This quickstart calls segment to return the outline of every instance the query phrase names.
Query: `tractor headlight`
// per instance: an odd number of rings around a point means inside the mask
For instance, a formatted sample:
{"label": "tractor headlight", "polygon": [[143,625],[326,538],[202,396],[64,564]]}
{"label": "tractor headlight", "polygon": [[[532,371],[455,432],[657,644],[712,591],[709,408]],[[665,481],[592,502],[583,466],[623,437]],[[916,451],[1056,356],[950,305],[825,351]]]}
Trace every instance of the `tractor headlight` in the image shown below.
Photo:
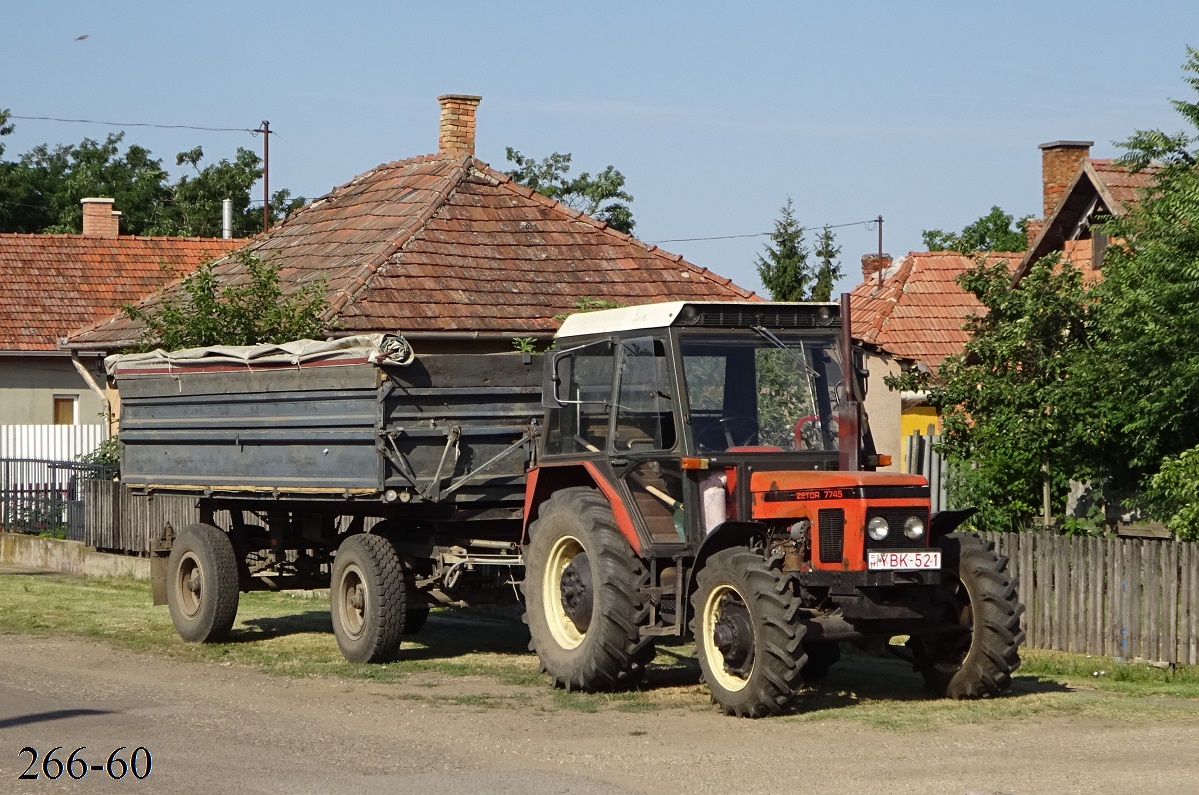
{"label": "tractor headlight", "polygon": [[886,519],[880,516],[875,516],[870,518],[867,524],[867,532],[870,538],[876,541],[882,541],[889,535],[889,525]]}
{"label": "tractor headlight", "polygon": [[925,532],[925,528],[924,521],[918,516],[911,516],[905,521],[904,528],[904,533],[909,539],[916,540],[922,538]]}

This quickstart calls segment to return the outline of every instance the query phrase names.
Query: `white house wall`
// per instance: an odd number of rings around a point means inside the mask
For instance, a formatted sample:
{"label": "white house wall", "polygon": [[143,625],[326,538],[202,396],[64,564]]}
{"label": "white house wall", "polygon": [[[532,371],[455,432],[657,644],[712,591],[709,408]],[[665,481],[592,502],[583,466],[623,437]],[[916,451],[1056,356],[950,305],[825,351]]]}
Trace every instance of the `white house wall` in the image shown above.
{"label": "white house wall", "polygon": [[[99,398],[92,392],[66,356],[38,356],[34,355],[6,356],[0,355],[0,425],[49,425],[54,423],[54,397],[72,396],[76,398],[75,424],[88,425],[103,423],[103,406]],[[98,381],[103,384],[102,369],[95,374]],[[95,359],[86,362],[89,367],[95,367]]]}
{"label": "white house wall", "polygon": [[902,411],[901,392],[888,389],[883,378],[888,375],[899,375],[900,367],[891,357],[870,353],[865,356],[869,377],[865,406],[877,451],[892,457],[893,465],[879,469],[883,471],[901,471],[902,449],[901,419]]}

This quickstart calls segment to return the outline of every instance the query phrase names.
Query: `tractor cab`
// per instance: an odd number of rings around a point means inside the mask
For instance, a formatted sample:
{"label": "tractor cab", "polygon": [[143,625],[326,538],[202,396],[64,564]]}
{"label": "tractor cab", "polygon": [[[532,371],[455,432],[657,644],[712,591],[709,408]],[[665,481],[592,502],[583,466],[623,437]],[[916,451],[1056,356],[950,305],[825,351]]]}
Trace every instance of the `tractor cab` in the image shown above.
{"label": "tractor cab", "polygon": [[542,470],[582,460],[615,505],[636,506],[625,513],[638,549],[660,553],[695,551],[721,524],[761,521],[755,507],[754,484],[772,471],[791,484],[828,485],[831,472],[874,468],[879,463],[859,406],[865,380],[841,323],[842,309],[837,303],[719,303],[677,302],[572,315],[562,325],[554,349],[546,355],[545,396],[547,417],[540,465]]}

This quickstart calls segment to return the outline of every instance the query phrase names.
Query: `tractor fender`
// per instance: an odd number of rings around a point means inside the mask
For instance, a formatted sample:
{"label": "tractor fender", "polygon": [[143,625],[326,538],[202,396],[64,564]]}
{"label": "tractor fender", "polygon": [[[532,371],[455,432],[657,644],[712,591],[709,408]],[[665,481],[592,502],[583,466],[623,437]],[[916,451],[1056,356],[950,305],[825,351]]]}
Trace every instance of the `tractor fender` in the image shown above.
{"label": "tractor fender", "polygon": [[636,553],[641,554],[642,544],[632,517],[624,500],[611,481],[600,468],[590,461],[558,465],[541,465],[529,471],[522,523],[522,544],[529,544],[529,526],[537,517],[540,506],[551,494],[560,489],[575,487],[589,487],[598,489],[609,502],[619,531]]}
{"label": "tractor fender", "polygon": [[696,575],[711,555],[722,550],[738,546],[750,546],[759,541],[764,548],[767,537],[766,526],[758,522],[726,521],[717,526],[704,540],[698,550],[688,578],[687,599],[694,590]]}
{"label": "tractor fender", "polygon": [[977,512],[977,508],[971,507],[969,508],[939,511],[932,515],[929,524],[929,537],[930,543],[935,543],[941,538],[955,530]]}

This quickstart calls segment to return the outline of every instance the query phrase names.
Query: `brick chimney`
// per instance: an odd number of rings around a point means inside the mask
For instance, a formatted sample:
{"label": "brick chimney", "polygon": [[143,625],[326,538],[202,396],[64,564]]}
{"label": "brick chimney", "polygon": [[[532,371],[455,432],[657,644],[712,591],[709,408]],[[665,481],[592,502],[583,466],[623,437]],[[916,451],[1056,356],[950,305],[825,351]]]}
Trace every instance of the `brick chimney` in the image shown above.
{"label": "brick chimney", "polygon": [[84,237],[115,238],[119,236],[119,220],[121,213],[113,210],[114,198],[84,198],[81,200],[83,215],[83,233]]}
{"label": "brick chimney", "polygon": [[437,97],[441,107],[439,130],[439,154],[469,154],[473,156],[475,152],[476,118],[476,110],[483,97],[474,95],[448,94]]}
{"label": "brick chimney", "polygon": [[1027,247],[1031,248],[1039,235],[1044,225],[1044,220],[1030,218],[1027,223],[1026,236]]}
{"label": "brick chimney", "polygon": [[861,256],[861,263],[862,271],[864,280],[869,280],[877,274],[880,274],[892,264],[892,258],[890,254],[884,253],[874,253]]}
{"label": "brick chimney", "polygon": [[1046,221],[1056,207],[1069,184],[1082,165],[1088,158],[1093,141],[1055,141],[1038,145],[1042,151],[1043,217]]}

